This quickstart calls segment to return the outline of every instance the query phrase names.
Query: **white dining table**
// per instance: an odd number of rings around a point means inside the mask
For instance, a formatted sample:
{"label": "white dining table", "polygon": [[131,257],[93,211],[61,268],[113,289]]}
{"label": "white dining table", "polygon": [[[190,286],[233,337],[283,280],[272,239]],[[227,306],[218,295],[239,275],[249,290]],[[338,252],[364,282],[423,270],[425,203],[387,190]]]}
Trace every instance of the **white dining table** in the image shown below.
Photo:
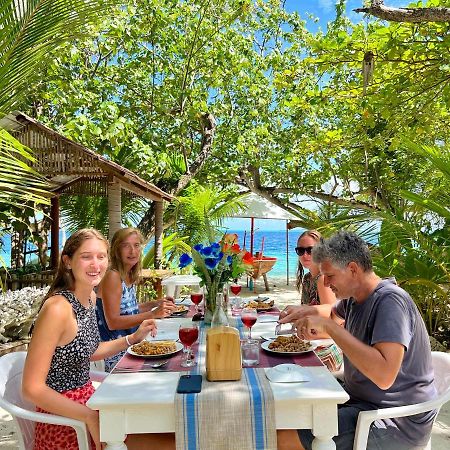
{"label": "white dining table", "polygon": [[[106,450],[126,450],[125,439],[127,434],[140,433],[163,433],[175,431],[175,413],[174,398],[180,372],[142,372],[138,373],[121,373],[108,375],[86,404],[91,408],[99,411],[101,441],[107,443]],[[291,383],[271,383],[275,405],[275,421],[277,429],[311,429],[315,437],[313,444],[313,450],[331,450],[336,448],[332,437],[336,435],[338,430],[337,419],[337,406],[349,400],[348,395],[328,369],[324,367],[306,367],[311,376],[309,382]],[[158,320],[158,325],[161,335],[170,336],[176,332],[183,321],[190,321],[190,318]],[[271,331],[276,326],[274,322],[256,323],[253,333],[254,337]],[[202,371],[205,376],[204,366]]]}

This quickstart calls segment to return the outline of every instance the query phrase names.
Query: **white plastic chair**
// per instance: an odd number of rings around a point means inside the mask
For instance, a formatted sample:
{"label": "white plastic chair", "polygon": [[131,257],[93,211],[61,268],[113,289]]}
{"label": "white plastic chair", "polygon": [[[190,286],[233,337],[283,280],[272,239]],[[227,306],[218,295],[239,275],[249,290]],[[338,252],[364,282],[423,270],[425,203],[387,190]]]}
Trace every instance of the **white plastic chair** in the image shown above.
{"label": "white plastic chair", "polygon": [[[441,406],[450,400],[450,354],[441,352],[432,352],[432,362],[434,370],[435,379],[435,383],[438,394],[436,399],[422,403],[397,407],[380,409],[371,411],[364,411],[359,413],[356,429],[353,450],[366,450],[370,426],[375,420],[399,417],[404,417],[426,412],[435,409],[439,410]],[[431,438],[423,450],[431,450]]]}
{"label": "white plastic chair", "polygon": [[[19,450],[27,450],[33,448],[35,422],[38,422],[69,426],[75,429],[77,436],[79,450],[89,450],[88,436],[85,424],[80,421],[56,415],[36,412],[34,405],[22,398],[22,374],[26,356],[26,352],[14,352],[5,355],[0,358],[0,407],[6,410],[12,417],[18,433]],[[99,372],[95,372],[93,378],[100,381],[106,374]]]}

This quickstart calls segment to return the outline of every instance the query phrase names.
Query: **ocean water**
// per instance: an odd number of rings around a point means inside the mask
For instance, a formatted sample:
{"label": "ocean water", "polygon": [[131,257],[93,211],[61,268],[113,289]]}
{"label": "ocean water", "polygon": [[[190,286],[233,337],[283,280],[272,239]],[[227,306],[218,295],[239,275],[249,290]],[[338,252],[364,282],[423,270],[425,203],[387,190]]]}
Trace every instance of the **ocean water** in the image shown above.
{"label": "ocean water", "polygon": [[[254,234],[254,238],[253,253],[263,250],[263,256],[276,257],[277,260],[271,271],[267,275],[269,280],[273,278],[282,279],[286,282],[288,271],[290,284],[295,284],[295,275],[298,259],[294,249],[299,235],[304,231],[301,229],[295,229],[288,231],[288,253],[286,250],[286,230],[271,230],[257,229]],[[234,229],[231,226],[226,233],[237,233],[239,238],[239,246],[244,247],[244,234],[245,236],[245,248],[250,252],[250,231]],[[3,238],[4,246],[0,254],[0,256],[8,267],[10,264],[10,238],[6,236]],[[27,261],[33,256],[29,255]],[[64,238],[61,234],[60,239]],[[289,260],[287,262],[287,253]]]}
{"label": "ocean water", "polygon": [[[260,229],[254,232],[254,238],[253,253],[263,250],[263,255],[269,257],[276,257],[277,260],[271,271],[267,275],[270,282],[271,278],[283,279],[286,280],[289,274],[289,284],[294,284],[298,258],[295,252],[296,245],[299,235],[305,230],[299,229],[295,229],[288,231],[288,237],[286,237],[286,230],[262,230]],[[234,230],[231,228],[226,231],[229,233],[237,233],[239,238],[239,245],[244,247],[244,233],[245,235],[245,248],[250,252],[250,232],[242,230]]]}

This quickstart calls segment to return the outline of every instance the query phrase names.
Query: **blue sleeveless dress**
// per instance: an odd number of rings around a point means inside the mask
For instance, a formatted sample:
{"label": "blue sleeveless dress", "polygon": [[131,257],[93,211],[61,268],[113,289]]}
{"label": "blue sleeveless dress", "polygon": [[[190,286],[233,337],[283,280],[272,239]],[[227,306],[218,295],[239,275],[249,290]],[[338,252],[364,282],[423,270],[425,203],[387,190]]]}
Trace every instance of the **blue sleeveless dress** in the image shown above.
{"label": "blue sleeveless dress", "polygon": [[[109,341],[131,334],[137,330],[138,326],[122,330],[110,330],[108,327],[104,311],[102,299],[97,298],[96,305],[96,313],[99,332],[102,341]],[[127,286],[124,280],[122,282],[122,294],[120,308],[120,315],[134,315],[139,313],[139,309],[136,296],[136,289],[135,285]],[[110,372],[124,354],[125,350],[115,355],[105,359],[105,370]]]}

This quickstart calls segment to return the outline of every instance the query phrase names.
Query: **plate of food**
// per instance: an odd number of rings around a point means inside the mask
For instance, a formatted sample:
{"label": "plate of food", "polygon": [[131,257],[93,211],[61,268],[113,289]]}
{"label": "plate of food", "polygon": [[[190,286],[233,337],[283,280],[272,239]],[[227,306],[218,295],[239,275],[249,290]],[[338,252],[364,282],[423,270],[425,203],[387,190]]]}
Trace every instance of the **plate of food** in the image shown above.
{"label": "plate of food", "polygon": [[296,355],[312,351],[317,347],[317,344],[311,343],[310,341],[306,341],[299,338],[295,335],[290,336],[279,336],[272,340],[266,341],[261,344],[261,348],[269,352],[280,354],[289,355]]}
{"label": "plate of food", "polygon": [[189,310],[189,309],[187,306],[183,305],[176,305],[176,309],[171,313],[171,316],[178,316],[186,314]]}
{"label": "plate of food", "polygon": [[154,341],[150,342],[145,340],[137,344],[128,347],[127,352],[131,355],[146,358],[152,358],[165,357],[173,355],[179,352],[184,346],[179,342],[174,341],[170,340],[162,341]]}
{"label": "plate of food", "polygon": [[273,300],[268,302],[266,301],[262,301],[257,299],[249,302],[244,306],[247,308],[257,309],[257,312],[261,312],[268,311],[272,309],[274,305],[274,301]]}

